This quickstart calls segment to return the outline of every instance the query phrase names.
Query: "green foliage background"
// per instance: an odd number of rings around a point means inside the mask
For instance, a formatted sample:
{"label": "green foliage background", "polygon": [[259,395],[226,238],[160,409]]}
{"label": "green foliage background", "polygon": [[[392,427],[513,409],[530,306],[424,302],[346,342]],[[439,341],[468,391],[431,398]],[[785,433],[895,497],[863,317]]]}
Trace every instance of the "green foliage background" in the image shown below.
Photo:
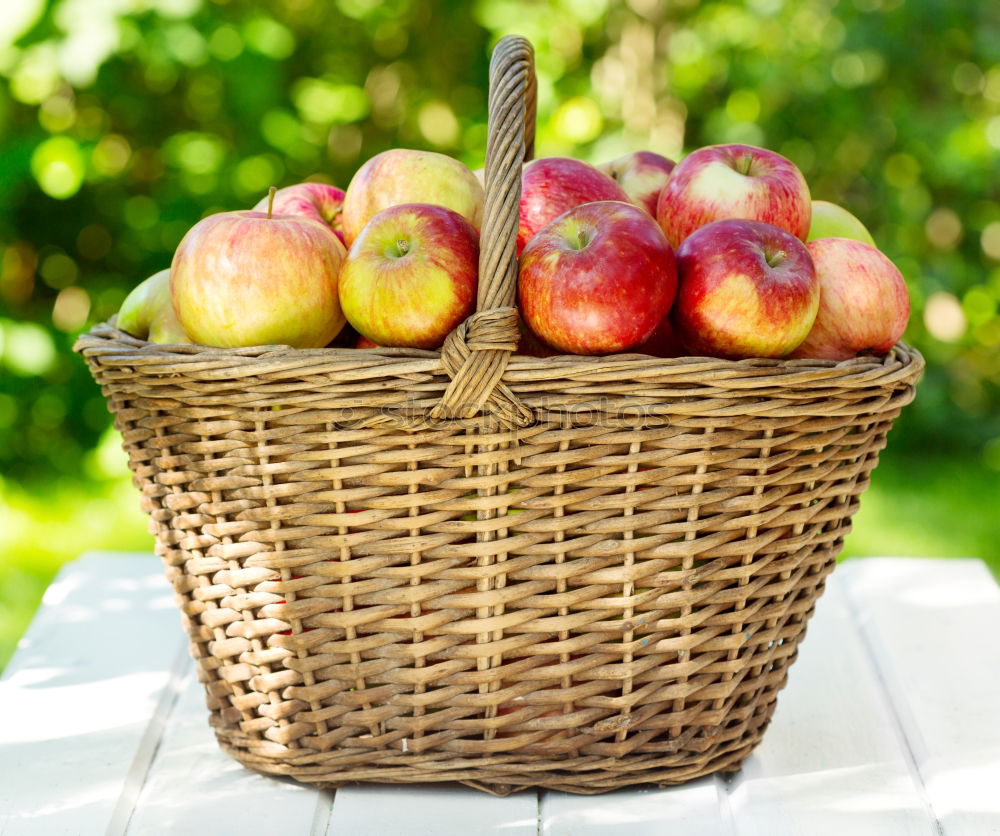
{"label": "green foliage background", "polygon": [[524,33],[536,46],[539,81],[538,156],[571,155],[597,163],[645,147],[676,158],[703,144],[738,141],[775,148],[800,165],[816,197],[841,203],[860,216],[907,278],[914,307],[906,339],[924,351],[929,366],[917,400],[899,422],[848,543],[848,553],[978,554],[998,565],[1000,445],[1000,6],[975,0],[627,0],[429,2],[425,0],[123,0],[114,4],[61,0],[6,0],[0,32],[0,667],[58,565],[88,547],[150,549],[150,544],[103,399],[71,347],[76,334],[113,314],[131,286],[167,264],[185,230],[206,213],[251,206],[269,187],[314,178],[345,186],[362,161],[388,147],[431,148],[480,167],[485,143],[486,77],[490,47],[503,33]]}

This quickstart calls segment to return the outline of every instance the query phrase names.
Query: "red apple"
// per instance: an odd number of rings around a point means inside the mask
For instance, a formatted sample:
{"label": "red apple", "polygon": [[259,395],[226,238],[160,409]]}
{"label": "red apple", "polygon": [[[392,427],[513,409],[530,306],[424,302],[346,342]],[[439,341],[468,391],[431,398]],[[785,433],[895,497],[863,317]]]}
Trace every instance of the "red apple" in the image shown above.
{"label": "red apple", "polygon": [[609,175],[584,162],[569,158],[554,157],[534,160],[523,166],[517,251],[519,255],[530,240],[540,229],[571,208],[583,204],[598,201],[615,201],[630,202],[627,194]]}
{"label": "red apple", "polygon": [[[312,218],[331,227],[340,239],[344,243],[341,214],[345,195],[344,191],[331,185],[312,182],[305,182],[279,189],[273,197],[272,214],[289,214]],[[267,212],[269,197],[265,196],[253,207],[254,211]]]}
{"label": "red apple", "polygon": [[665,316],[658,324],[650,337],[642,343],[632,349],[632,353],[639,353],[661,358],[671,358],[685,356],[687,352],[672,326],[669,316]]}
{"label": "red apple", "polygon": [[521,313],[528,327],[546,343],[563,352],[578,354],[607,354],[630,350],[648,338],[669,309],[676,291],[677,277],[674,254],[654,220],[643,210],[627,202],[603,201],[577,206],[564,213],[535,234],[521,255],[518,287]]}
{"label": "red apple", "polygon": [[369,220],[384,209],[401,204],[431,204],[445,207],[459,214],[477,229],[480,225],[483,199],[483,188],[470,170],[461,162],[440,153],[403,149],[393,149],[378,154],[367,161],[356,173],[349,184],[344,201],[342,226],[346,243],[351,245]]}
{"label": "red apple", "polygon": [[338,300],[338,275],[345,257],[344,247],[331,229],[312,220],[296,215],[276,215],[251,210],[213,214],[198,222],[183,238],[174,255],[169,281],[174,307],[182,326],[195,342],[216,347],[235,347],[274,344],[285,344],[298,348],[323,347],[338,334],[345,322]]}
{"label": "red apple", "polygon": [[478,232],[460,214],[444,207],[427,204],[404,204],[383,210],[369,221],[351,246],[340,277],[340,300],[346,317],[360,334],[380,346],[400,346],[430,349],[440,347],[449,332],[470,314],[475,306],[478,278]]}
{"label": "red apple", "polygon": [[610,175],[622,188],[632,202],[648,211],[651,216],[655,217],[659,194],[665,186],[676,164],[672,160],[650,151],[638,151],[620,157],[610,162],[600,165],[598,169]]}
{"label": "red apple", "polygon": [[790,161],[773,151],[744,145],[717,145],[697,149],[677,164],[659,198],[655,215],[668,239],[675,248],[696,229],[714,221],[734,218],[760,221],[780,227],[804,241],[810,226],[811,200],[807,184],[799,169]]}
{"label": "red apple", "polygon": [[190,344],[191,340],[185,332],[174,311],[170,291],[170,269],[165,269],[154,274],[135,287],[124,300],[117,315],[116,323],[118,328],[136,337],[158,344]]}
{"label": "red apple", "polygon": [[547,345],[535,334],[531,330],[520,317],[518,324],[519,324],[520,334],[516,353],[527,356],[542,358],[556,355],[558,353]]}
{"label": "red apple", "polygon": [[844,360],[866,351],[884,355],[899,341],[907,325],[910,309],[907,287],[902,275],[889,258],[874,247],[863,242],[846,238],[823,238],[808,242],[806,246],[814,262],[820,285],[820,304],[815,322],[805,339],[793,352],[792,357]]}
{"label": "red apple", "polygon": [[736,359],[750,357],[782,357],[794,350],[805,338],[813,324],[819,306],[820,286],[812,260],[804,244],[787,231],[763,222],[733,219],[717,221],[702,227],[684,240],[677,252],[678,294],[670,317],[678,335],[690,353]]}

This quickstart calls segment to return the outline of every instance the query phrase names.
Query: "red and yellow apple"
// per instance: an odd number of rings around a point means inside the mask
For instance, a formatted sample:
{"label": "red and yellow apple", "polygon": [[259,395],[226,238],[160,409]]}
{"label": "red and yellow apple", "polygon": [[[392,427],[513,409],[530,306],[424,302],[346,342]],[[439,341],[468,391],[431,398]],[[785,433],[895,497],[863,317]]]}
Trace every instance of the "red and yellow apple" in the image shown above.
{"label": "red and yellow apple", "polygon": [[596,201],[615,201],[630,202],[627,194],[609,175],[586,163],[571,158],[553,157],[534,160],[523,166],[517,245],[517,251],[519,255],[534,235],[554,219],[575,206]]}
{"label": "red and yellow apple", "polygon": [[807,183],[798,168],[789,160],[773,151],[745,145],[714,145],[695,150],[676,165],[658,200],[656,217],[672,246],[676,247],[698,228],[714,221],[726,219],[746,219],[764,222],[780,227],[801,240],[805,240],[810,227],[811,199]]}
{"label": "red and yellow apple", "polygon": [[[273,214],[299,215],[314,219],[331,227],[343,243],[344,239],[342,228],[342,210],[345,194],[343,190],[331,185],[312,182],[305,182],[279,189],[275,192],[271,209]],[[266,195],[253,207],[253,211],[267,212],[270,198]]]}
{"label": "red and yellow apple", "polygon": [[782,229],[759,221],[730,219],[705,225],[686,238],[677,251],[678,293],[671,314],[672,323],[681,341],[691,354],[737,359],[751,357],[782,357],[790,353],[804,340],[815,320],[820,301],[820,286],[812,260],[805,246],[797,237]]}
{"label": "red and yellow apple", "polygon": [[481,222],[483,188],[470,169],[459,161],[440,153],[405,149],[392,149],[375,155],[360,167],[349,184],[344,200],[342,226],[346,243],[350,246],[371,218],[386,208],[403,204],[429,204],[441,206],[456,212],[477,229]]}
{"label": "red and yellow apple", "polygon": [[147,278],[133,289],[124,300],[117,315],[116,323],[118,328],[138,338],[160,344],[190,344],[191,340],[184,330],[174,311],[170,291],[170,269],[164,269]]}
{"label": "red and yellow apple", "polygon": [[820,285],[820,302],[815,322],[805,339],[793,352],[792,357],[844,360],[866,352],[885,355],[902,336],[908,321],[910,309],[908,293],[903,276],[890,259],[874,247],[863,242],[845,238],[824,238],[808,242],[806,246],[813,260]]}
{"label": "red and yellow apple", "polygon": [[476,302],[479,242],[477,230],[458,213],[444,207],[428,204],[402,204],[382,210],[368,222],[350,248],[340,278],[340,302],[348,321],[364,337],[378,345],[433,349],[440,346],[449,332],[472,312]]}
{"label": "red and yellow apple", "polygon": [[197,343],[224,348],[261,345],[284,344],[299,348],[323,347],[339,333],[345,322],[338,299],[338,276],[346,254],[338,236],[328,227],[306,217],[249,211],[215,213],[201,220],[185,235],[175,253],[170,271],[170,289],[178,319],[189,336]]}
{"label": "red and yellow apple", "polygon": [[521,313],[528,327],[546,343],[563,352],[577,354],[607,354],[626,351],[647,340],[670,308],[676,289],[677,277],[674,253],[654,220],[643,210],[627,202],[603,201],[579,205],[559,216],[532,237],[521,256],[518,288]]}
{"label": "red and yellow apple", "polygon": [[655,217],[659,195],[665,186],[676,163],[668,158],[650,151],[639,151],[624,155],[616,159],[598,166],[598,169],[610,175],[622,188],[633,203],[645,209],[651,216]]}
{"label": "red and yellow apple", "polygon": [[860,241],[872,246],[876,246],[873,238],[868,230],[860,220],[846,209],[829,201],[813,200],[812,205],[810,228],[806,240],[811,241],[816,239],[833,237],[848,238]]}

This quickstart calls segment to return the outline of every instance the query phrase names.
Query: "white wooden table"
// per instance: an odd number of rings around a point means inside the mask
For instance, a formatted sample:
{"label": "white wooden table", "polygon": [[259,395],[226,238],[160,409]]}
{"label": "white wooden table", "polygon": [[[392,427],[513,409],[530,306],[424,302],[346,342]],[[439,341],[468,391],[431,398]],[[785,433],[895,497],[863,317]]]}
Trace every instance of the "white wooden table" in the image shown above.
{"label": "white wooden table", "polygon": [[530,791],[499,799],[458,785],[421,787],[362,785],[324,792],[249,772],[219,750],[209,728],[201,688],[195,679],[171,595],[155,556],[94,553],[66,566],[46,594],[44,603],[0,682],[0,834],[196,834],[200,836],[417,834],[591,836],[596,834],[732,836],[943,834],[969,836],[1000,834],[1000,590],[981,561],[883,558],[847,561],[832,574],[763,742],[734,779],[706,778],[678,788],[621,791],[594,797]]}

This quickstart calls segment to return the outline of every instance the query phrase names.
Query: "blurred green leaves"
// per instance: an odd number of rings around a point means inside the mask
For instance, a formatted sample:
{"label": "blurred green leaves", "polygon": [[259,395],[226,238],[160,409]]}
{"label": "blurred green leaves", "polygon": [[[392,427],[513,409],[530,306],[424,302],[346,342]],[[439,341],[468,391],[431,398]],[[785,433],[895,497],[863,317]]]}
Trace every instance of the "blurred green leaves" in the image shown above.
{"label": "blurred green leaves", "polygon": [[844,204],[863,220],[909,281],[914,308],[907,337],[925,352],[931,365],[917,402],[905,413],[892,443],[958,449],[996,463],[1000,425],[1000,22],[994,7],[969,0],[745,0],[594,0],[435,2],[428,0],[151,0],[101,4],[70,0],[9,0],[0,19],[0,370],[0,469],[10,480],[77,478],[111,420],[81,361],[67,352],[75,334],[112,314],[130,287],[168,263],[184,232],[205,213],[252,206],[269,187],[315,178],[345,186],[362,161],[388,147],[422,147],[454,155],[473,167],[482,166],[486,135],[486,80],[490,45],[504,33],[523,33],[535,44],[539,85],[537,154],[568,154],[598,163],[642,147],[676,157],[699,145],[736,141],[764,145],[786,154],[802,168],[816,197]]}

